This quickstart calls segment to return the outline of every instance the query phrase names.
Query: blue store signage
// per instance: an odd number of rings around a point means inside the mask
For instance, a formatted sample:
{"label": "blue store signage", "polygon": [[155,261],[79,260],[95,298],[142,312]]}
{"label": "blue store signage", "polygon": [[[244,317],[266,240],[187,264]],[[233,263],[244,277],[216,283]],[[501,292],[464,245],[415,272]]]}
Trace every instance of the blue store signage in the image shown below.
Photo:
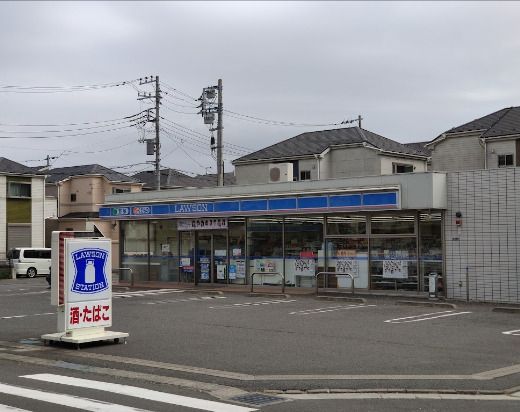
{"label": "blue store signage", "polygon": [[242,215],[265,213],[276,214],[306,212],[321,212],[347,210],[382,209],[399,209],[399,191],[392,191],[345,194],[323,195],[296,197],[280,197],[240,200],[226,200],[207,202],[177,203],[150,205],[135,205],[107,207],[101,207],[99,213],[100,218],[119,218],[160,216],[165,217],[184,216],[229,215],[238,213]]}

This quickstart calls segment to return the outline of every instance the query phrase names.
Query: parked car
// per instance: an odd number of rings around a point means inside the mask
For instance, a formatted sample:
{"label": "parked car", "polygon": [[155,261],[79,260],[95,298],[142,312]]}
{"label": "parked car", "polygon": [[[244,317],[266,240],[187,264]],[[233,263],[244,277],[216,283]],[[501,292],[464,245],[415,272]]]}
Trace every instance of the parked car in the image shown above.
{"label": "parked car", "polygon": [[32,278],[38,275],[46,275],[50,273],[51,257],[51,248],[13,248],[8,253],[8,257],[10,265],[14,269],[16,276],[21,275],[25,275],[30,278]]}

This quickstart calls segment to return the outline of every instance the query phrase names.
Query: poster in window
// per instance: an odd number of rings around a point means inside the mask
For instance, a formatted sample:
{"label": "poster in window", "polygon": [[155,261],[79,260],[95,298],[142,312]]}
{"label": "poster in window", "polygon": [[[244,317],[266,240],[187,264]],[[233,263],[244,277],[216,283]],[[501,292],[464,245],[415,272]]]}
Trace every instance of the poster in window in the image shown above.
{"label": "poster in window", "polygon": [[383,278],[402,279],[408,278],[408,259],[409,255],[407,250],[384,250],[383,271]]}
{"label": "poster in window", "polygon": [[294,273],[299,276],[314,276],[315,274],[315,260],[313,259],[294,259]]}
{"label": "poster in window", "polygon": [[246,269],[245,264],[245,260],[237,260],[235,261],[236,265],[236,277],[239,278],[245,278]]}
{"label": "poster in window", "polygon": [[341,257],[336,260],[336,273],[349,274],[356,278],[359,277],[359,261],[354,258]]}
{"label": "poster in window", "polygon": [[228,279],[233,280],[237,278],[237,265],[235,264],[230,264],[229,269]]}
{"label": "poster in window", "polygon": [[226,271],[227,265],[219,265],[221,264],[217,265],[217,279],[222,280],[226,278]]}

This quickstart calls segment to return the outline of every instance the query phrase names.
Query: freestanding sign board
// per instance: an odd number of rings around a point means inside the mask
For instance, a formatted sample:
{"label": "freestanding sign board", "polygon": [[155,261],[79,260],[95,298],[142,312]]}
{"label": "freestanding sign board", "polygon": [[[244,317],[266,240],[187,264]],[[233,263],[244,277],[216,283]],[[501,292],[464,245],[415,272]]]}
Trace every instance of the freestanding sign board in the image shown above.
{"label": "freestanding sign board", "polygon": [[122,338],[126,341],[127,333],[106,331],[105,327],[112,327],[111,244],[111,240],[106,238],[85,237],[83,232],[53,232],[51,296],[51,303],[58,307],[58,333],[42,335],[42,341],[64,341],[78,344],[88,342],[104,340],[113,340],[118,341]]}

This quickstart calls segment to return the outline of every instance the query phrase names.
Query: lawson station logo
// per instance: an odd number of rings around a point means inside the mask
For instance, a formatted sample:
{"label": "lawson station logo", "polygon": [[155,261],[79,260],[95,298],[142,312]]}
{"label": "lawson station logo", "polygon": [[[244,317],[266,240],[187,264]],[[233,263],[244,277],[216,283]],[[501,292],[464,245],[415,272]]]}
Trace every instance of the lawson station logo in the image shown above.
{"label": "lawson station logo", "polygon": [[72,285],[71,291],[76,293],[85,294],[94,294],[105,290],[109,287],[105,270],[108,254],[106,250],[94,248],[84,248],[71,253],[75,269],[75,273]]}

